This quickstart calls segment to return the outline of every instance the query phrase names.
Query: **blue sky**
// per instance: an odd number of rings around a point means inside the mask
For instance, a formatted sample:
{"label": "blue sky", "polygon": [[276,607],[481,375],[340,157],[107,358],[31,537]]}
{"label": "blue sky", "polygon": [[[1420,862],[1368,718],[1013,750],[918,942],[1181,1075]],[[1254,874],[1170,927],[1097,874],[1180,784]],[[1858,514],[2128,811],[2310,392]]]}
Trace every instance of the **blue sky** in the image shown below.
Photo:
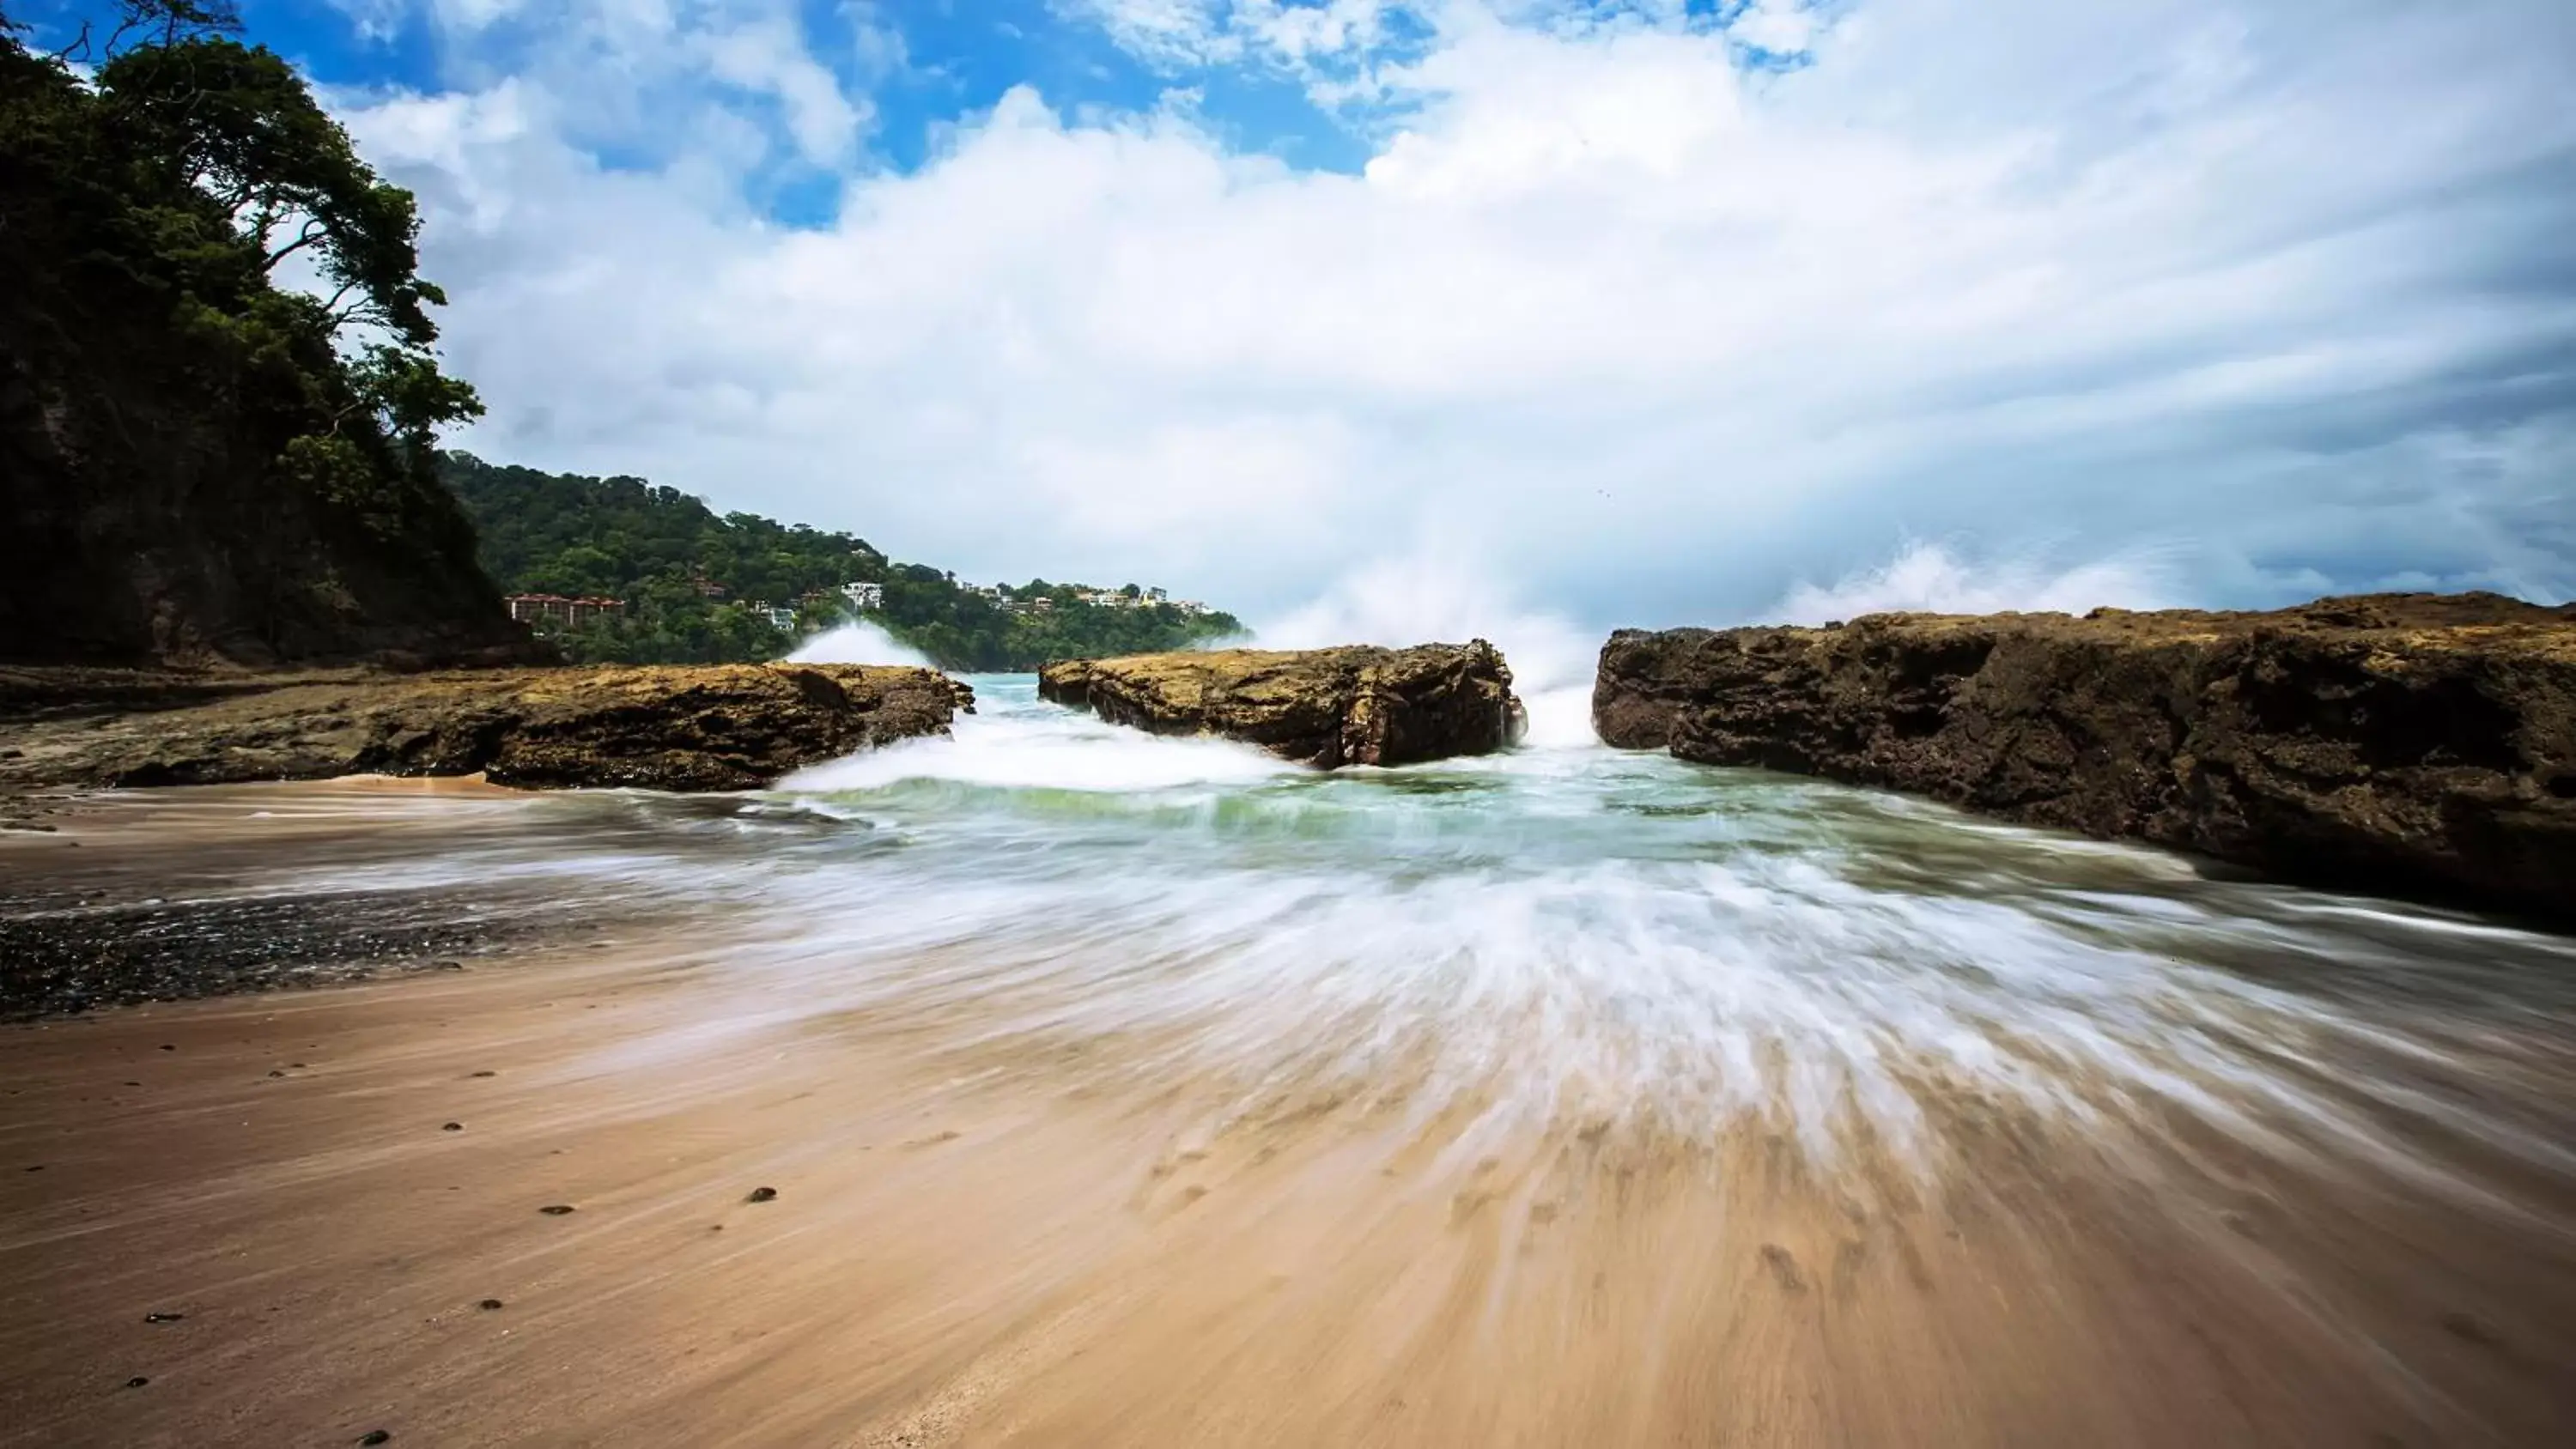
{"label": "blue sky", "polygon": [[[2555,601],[2576,584],[2576,126],[2576,8],[2557,0],[1829,0],[989,0],[246,0],[249,34],[303,65],[379,167],[423,199],[425,271],[448,288],[446,355],[492,408],[459,442],[486,456],[584,472],[637,472],[734,506],[840,528],[971,577],[1153,579],[1303,633],[1494,632],[1497,617],[1617,624],[1845,615],[1872,606],[2263,604],[2368,587],[2492,587]],[[18,0],[12,12],[58,31],[68,8]]]}

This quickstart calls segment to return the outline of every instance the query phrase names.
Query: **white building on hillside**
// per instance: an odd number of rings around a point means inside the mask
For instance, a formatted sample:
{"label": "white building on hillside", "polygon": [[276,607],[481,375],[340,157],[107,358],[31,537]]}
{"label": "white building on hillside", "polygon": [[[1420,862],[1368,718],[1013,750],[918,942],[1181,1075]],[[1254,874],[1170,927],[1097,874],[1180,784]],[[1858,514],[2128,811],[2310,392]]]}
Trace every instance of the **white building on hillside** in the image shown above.
{"label": "white building on hillside", "polygon": [[842,586],[840,592],[852,610],[864,612],[880,610],[883,606],[883,586],[877,583],[861,582],[851,582]]}

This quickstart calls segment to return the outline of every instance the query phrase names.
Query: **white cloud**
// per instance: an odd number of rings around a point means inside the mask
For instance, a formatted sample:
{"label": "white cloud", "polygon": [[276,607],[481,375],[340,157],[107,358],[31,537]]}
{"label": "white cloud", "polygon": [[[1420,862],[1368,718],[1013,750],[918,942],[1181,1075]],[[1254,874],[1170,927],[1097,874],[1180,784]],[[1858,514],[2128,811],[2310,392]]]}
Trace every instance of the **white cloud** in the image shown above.
{"label": "white cloud", "polygon": [[[1592,624],[1744,618],[1820,578],[1895,595],[1929,588],[1926,559],[2153,558],[2158,599],[2245,602],[2413,576],[2565,597],[2576,576],[2576,283],[2562,239],[2576,229],[2576,10],[2544,0],[2470,0],[2438,11],[2322,0],[2144,0],[2115,12],[2038,0],[1863,0],[1832,15],[1772,5],[1734,17],[1733,34],[1799,21],[1815,64],[1790,75],[1745,75],[1726,31],[1639,19],[1579,27],[1518,25],[1458,2],[1415,59],[1374,63],[1372,85],[1405,104],[1362,175],[1304,173],[1234,152],[1182,112],[1069,119],[1025,88],[962,125],[918,172],[853,174],[830,227],[786,230],[746,203],[739,175],[778,146],[821,160],[865,121],[807,86],[779,11],[745,9],[668,28],[595,17],[567,55],[617,51],[753,87],[783,108],[786,140],[704,96],[652,116],[612,68],[554,65],[443,96],[350,103],[367,154],[424,196],[429,273],[450,287],[450,355],[493,407],[466,446],[542,466],[643,473],[738,506],[865,532],[882,546],[976,576],[1158,581],[1256,617],[1359,565],[1465,532],[1499,593]],[[1366,49],[1383,7],[1210,7],[1120,5],[1121,23],[1194,57],[1253,36],[1268,53]],[[656,139],[651,165],[605,166],[592,155],[610,123]],[[2082,571],[2036,579],[2069,608],[2141,576]],[[1940,552],[1870,574],[1913,537],[1950,540]]]}
{"label": "white cloud", "polygon": [[1815,11],[1792,0],[1758,0],[1731,21],[1727,28],[1730,35],[1747,44],[1781,55],[1805,53],[1817,37],[1818,17]]}
{"label": "white cloud", "polygon": [[775,19],[731,28],[704,41],[709,71],[719,79],[754,93],[775,98],[785,112],[787,127],[804,159],[820,166],[847,160],[857,140],[864,113],[843,94],[835,74],[807,53],[801,36],[791,21]]}
{"label": "white cloud", "polygon": [[1179,65],[1199,65],[1239,57],[1243,39],[1228,22],[1226,0],[1065,0],[1060,7],[1072,19],[1089,20],[1104,29],[1122,48],[1148,61]]}

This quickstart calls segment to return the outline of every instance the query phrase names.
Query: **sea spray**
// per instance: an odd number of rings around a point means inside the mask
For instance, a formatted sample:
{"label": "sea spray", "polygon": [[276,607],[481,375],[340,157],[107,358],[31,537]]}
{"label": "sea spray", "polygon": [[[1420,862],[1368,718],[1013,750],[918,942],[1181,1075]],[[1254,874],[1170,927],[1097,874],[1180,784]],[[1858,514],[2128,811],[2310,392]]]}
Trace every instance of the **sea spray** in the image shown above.
{"label": "sea spray", "polygon": [[724,968],[769,1019],[938,1024],[944,1073],[1065,1090],[1136,1091],[1201,1101],[1210,1127],[1356,1111],[1480,1132],[1570,1132],[1602,1145],[1711,1142],[1746,1124],[1823,1163],[1866,1141],[1927,1172],[2001,1124],[2082,1134],[2104,1161],[2146,1168],[2220,1136],[2269,1156],[2360,1164],[2444,1185],[2463,1150],[2567,1174],[2564,1022],[2576,1016],[2576,941],[2421,908],[2203,876],[2169,853],[2005,827],[1900,797],[1592,745],[1330,774],[1294,768],[1246,746],[1128,731],[1038,700],[1028,678],[978,678],[979,710],[945,740],[921,740],[805,772],[767,795],[701,799],[602,791],[499,801],[457,842],[257,885],[311,893],[440,889],[542,869],[559,910],[632,901],[726,925]]}
{"label": "sea spray", "polygon": [[840,624],[802,640],[787,657],[791,662],[934,667],[930,658],[898,641],[882,626],[863,619]]}
{"label": "sea spray", "polygon": [[1481,636],[1503,652],[1528,717],[1527,748],[1587,746],[1595,741],[1588,713],[1597,642],[1559,616],[1519,608],[1495,582],[1493,572],[1452,550],[1424,549],[1411,556],[1381,560],[1346,574],[1315,600],[1257,629],[1257,643],[1266,648],[1308,648],[1361,642],[1396,647],[1429,642],[1459,643]]}

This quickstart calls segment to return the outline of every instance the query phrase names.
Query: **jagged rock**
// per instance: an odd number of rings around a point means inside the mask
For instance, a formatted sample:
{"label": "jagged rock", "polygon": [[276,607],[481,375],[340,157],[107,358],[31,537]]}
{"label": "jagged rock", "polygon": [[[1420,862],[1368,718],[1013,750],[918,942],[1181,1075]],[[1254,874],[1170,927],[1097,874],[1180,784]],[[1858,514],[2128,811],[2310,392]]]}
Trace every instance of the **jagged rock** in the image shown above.
{"label": "jagged rock", "polygon": [[1506,663],[1490,643],[1478,639],[1465,645],[1428,644],[1403,649],[1357,646],[1298,651],[1188,651],[1052,664],[1040,671],[1041,696],[1090,710],[1105,720],[1162,734],[1217,734],[1256,744],[1292,760],[1327,769],[1350,764],[1392,765],[1500,750],[1517,741],[1526,724]]}
{"label": "jagged rock", "polygon": [[482,772],[495,783],[525,787],[638,787],[686,791],[755,789],[801,767],[913,736],[944,733],[958,709],[972,710],[972,689],[927,669],[878,666],[782,664],[531,669],[404,675],[344,673],[256,677],[144,675],[32,670],[0,672],[0,736],[22,753],[0,761],[0,788],[71,785],[140,786],[322,778],[349,774],[454,775]]}
{"label": "jagged rock", "polygon": [[1602,651],[1593,702],[1594,725],[1605,742],[1716,764],[1757,766],[1918,793],[2013,821],[2180,847],[2286,878],[2395,893],[2445,896],[2564,917],[2576,914],[2576,607],[2544,608],[2490,594],[2357,596],[2268,613],[2096,611],[2086,616],[1880,614],[1835,627],[1617,632]]}

